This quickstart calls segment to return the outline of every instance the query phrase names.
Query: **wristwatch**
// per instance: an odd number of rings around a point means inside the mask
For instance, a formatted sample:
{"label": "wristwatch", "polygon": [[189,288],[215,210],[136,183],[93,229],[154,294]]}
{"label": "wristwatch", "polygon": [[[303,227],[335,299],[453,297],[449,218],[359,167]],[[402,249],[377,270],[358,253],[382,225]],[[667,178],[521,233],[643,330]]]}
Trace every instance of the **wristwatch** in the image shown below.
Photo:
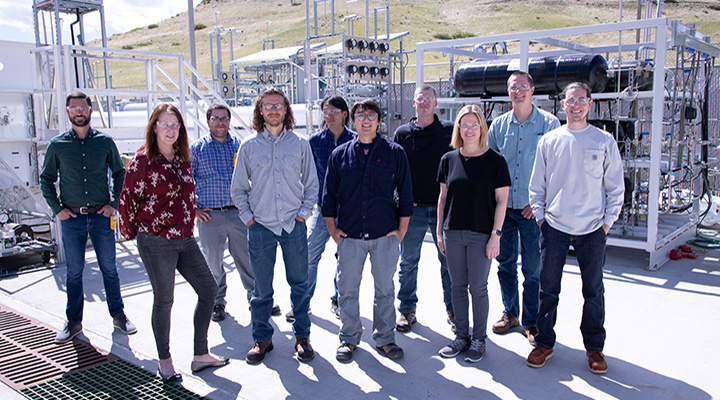
{"label": "wristwatch", "polygon": [[494,234],[498,236],[502,236],[502,231],[500,230],[494,230],[493,229],[492,234]]}

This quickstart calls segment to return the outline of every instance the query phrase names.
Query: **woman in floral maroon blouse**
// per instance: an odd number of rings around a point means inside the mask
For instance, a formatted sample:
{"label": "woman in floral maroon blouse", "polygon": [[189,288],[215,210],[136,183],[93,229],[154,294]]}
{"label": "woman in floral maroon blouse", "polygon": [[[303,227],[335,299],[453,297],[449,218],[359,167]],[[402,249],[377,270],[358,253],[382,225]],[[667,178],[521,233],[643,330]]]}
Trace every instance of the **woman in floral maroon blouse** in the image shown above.
{"label": "woman in floral maroon blouse", "polygon": [[151,320],[159,357],[158,373],[167,381],[179,382],[183,377],[175,371],[170,353],[169,344],[171,309],[173,301],[176,269],[198,294],[198,300],[194,316],[194,355],[190,370],[197,372],[208,367],[215,367],[227,364],[227,358],[218,358],[209,354],[207,336],[217,285],[193,236],[195,213],[194,183],[190,168],[190,153],[187,133],[180,111],[172,104],[160,104],[155,108],[147,125],[145,143],[138,151],[128,166],[119,203],[121,233],[128,239],[137,238],[137,247],[153,289],[154,300]]}

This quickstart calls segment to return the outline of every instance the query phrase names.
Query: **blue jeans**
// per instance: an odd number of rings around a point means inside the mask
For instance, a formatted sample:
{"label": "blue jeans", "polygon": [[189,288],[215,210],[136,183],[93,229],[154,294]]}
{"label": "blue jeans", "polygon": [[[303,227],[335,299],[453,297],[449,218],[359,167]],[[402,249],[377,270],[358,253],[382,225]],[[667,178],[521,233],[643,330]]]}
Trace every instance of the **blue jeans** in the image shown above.
{"label": "blue jeans", "polygon": [[522,325],[528,327],[536,325],[539,302],[540,238],[540,231],[535,218],[527,219],[522,216],[522,210],[516,209],[507,209],[503,225],[500,243],[500,254],[497,258],[499,263],[498,275],[504,308],[504,313],[520,318],[517,263],[518,255],[518,235],[520,240],[522,263],[521,270],[524,277],[522,299],[523,306],[522,311]]}
{"label": "blue jeans", "polygon": [[248,227],[248,244],[250,263],[255,279],[255,286],[250,303],[251,307],[252,333],[254,341],[271,341],[274,330],[270,323],[271,311],[274,303],[273,298],[273,282],[277,244],[281,246],[286,273],[286,278],[291,290],[291,306],[295,319],[292,326],[296,338],[308,338],[310,331],[310,319],[308,313],[310,297],[308,293],[307,279],[308,275],[308,253],[306,227],[305,223],[295,221],[294,229],[288,234],[285,230],[278,236],[257,222]]}
{"label": "blue jeans", "polygon": [[97,258],[97,262],[103,278],[106,300],[110,314],[113,318],[123,313],[124,306],[121,296],[119,280],[115,260],[115,237],[114,232],[110,227],[110,219],[100,214],[77,214],[76,218],[70,218],[61,222],[62,240],[65,253],[67,267],[66,286],[67,299],[66,314],[69,321],[81,322],[83,317],[84,294],[83,289],[83,272],[85,264],[85,251],[88,235],[92,243]]}
{"label": "blue jeans", "polygon": [[148,278],[153,289],[153,302],[151,322],[158,352],[159,359],[167,359],[171,357],[169,342],[170,338],[171,310],[174,300],[174,294],[176,271],[180,273],[195,291],[198,297],[193,317],[194,334],[193,338],[194,356],[208,354],[208,330],[212,313],[214,300],[217,294],[218,286],[194,237],[175,239],[167,239],[163,237],[141,232],[137,236],[137,248],[147,272]]}
{"label": "blue jeans", "polygon": [[399,244],[396,236],[385,236],[371,240],[340,238],[338,244],[338,269],[337,279],[339,294],[339,305],[341,324],[339,335],[340,343],[360,344],[363,328],[359,308],[359,292],[365,261],[369,253],[374,286],[373,327],[373,339],[378,347],[395,342],[394,330],[395,326],[394,291],[394,285],[393,278],[396,270],[399,253]]}
{"label": "blue jeans", "polygon": [[469,325],[470,319],[469,308],[472,304],[472,339],[485,340],[487,326],[489,303],[487,286],[491,262],[486,255],[486,248],[490,235],[466,230],[444,230],[443,234],[450,275],[452,280],[452,293],[455,312],[456,335],[462,337],[471,336]]}
{"label": "blue jeans", "polygon": [[567,234],[553,228],[546,221],[541,228],[542,235],[541,240],[540,303],[537,323],[538,333],[535,337],[536,343],[546,348],[552,348],[556,340],[554,329],[557,316],[557,310],[563,270],[570,245],[574,247],[581,275],[584,303],[580,328],[586,350],[603,350],[606,335],[604,327],[604,300],[603,269],[605,258],[606,234],[602,228],[588,234],[576,236]]}
{"label": "blue jeans", "polygon": [[[326,244],[331,237],[327,227],[325,219],[321,214],[321,210],[319,206],[315,205],[312,215],[308,222],[309,227],[307,240],[308,250],[308,288],[310,299],[314,296],[317,280],[317,272],[319,262],[325,249]],[[334,274],[334,292],[330,299],[337,302],[338,295],[336,274]]]}
{"label": "blue jeans", "polygon": [[408,313],[416,310],[417,299],[417,282],[418,266],[421,254],[421,249],[426,233],[429,227],[434,242],[440,264],[440,270],[443,293],[443,299],[448,312],[453,312],[450,278],[446,258],[437,247],[437,207],[415,206],[414,213],[410,218],[408,229],[401,244],[401,257],[399,275],[399,281],[400,287],[397,297],[400,302],[398,309],[400,313]]}

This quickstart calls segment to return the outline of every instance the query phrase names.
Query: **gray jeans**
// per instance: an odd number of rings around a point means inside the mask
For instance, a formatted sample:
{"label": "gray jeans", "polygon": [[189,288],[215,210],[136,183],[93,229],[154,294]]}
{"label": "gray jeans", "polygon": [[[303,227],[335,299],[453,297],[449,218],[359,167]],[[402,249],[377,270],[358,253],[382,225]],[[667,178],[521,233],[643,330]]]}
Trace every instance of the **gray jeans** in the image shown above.
{"label": "gray jeans", "polygon": [[215,305],[226,305],[225,297],[227,292],[226,273],[224,265],[224,255],[226,243],[240,277],[249,303],[254,286],[254,277],[250,265],[248,251],[247,226],[240,219],[237,209],[232,208],[224,210],[209,210],[210,220],[203,222],[197,222],[201,248],[210,269],[218,285],[218,293],[215,299]]}
{"label": "gray jeans", "polygon": [[140,232],[137,236],[137,248],[147,272],[153,291],[154,298],[151,321],[160,360],[170,358],[169,339],[171,320],[171,310],[174,298],[175,274],[176,269],[193,288],[199,297],[194,312],[194,355],[203,355],[208,353],[208,344],[207,335],[211,317],[214,299],[217,294],[217,285],[197,244],[194,237],[170,240],[162,237]]}
{"label": "gray jeans", "polygon": [[377,347],[395,342],[394,330],[395,324],[395,316],[394,299],[395,295],[393,278],[396,270],[400,251],[398,237],[390,236],[369,240],[340,238],[338,245],[337,283],[341,325],[339,336],[341,343],[348,343],[356,345],[360,343],[363,328],[359,310],[359,292],[363,268],[368,254],[370,255],[371,269],[374,282],[373,337]]}
{"label": "gray jeans", "polygon": [[451,280],[452,303],[455,315],[456,335],[464,337],[470,336],[469,325],[469,306],[468,289],[472,297],[473,325],[472,338],[481,340],[485,340],[489,306],[487,286],[491,262],[486,255],[486,245],[491,235],[464,230],[444,230],[443,234],[449,273]]}

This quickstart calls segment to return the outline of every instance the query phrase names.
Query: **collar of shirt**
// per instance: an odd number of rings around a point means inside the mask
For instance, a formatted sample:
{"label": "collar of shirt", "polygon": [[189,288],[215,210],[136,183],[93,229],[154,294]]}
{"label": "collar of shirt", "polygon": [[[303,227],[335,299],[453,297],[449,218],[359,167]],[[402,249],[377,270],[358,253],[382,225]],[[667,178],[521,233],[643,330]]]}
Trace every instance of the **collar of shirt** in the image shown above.
{"label": "collar of shirt", "polygon": [[77,138],[79,140],[83,140],[91,138],[97,135],[98,131],[91,127],[88,132],[87,136],[83,139],[80,139],[77,134],[74,130],[75,129],[71,127],[66,133],[68,137],[73,139]]}
{"label": "collar of shirt", "polygon": [[427,126],[423,127],[418,126],[417,123],[417,117],[415,117],[411,118],[410,123],[410,127],[412,132],[420,132],[430,128],[434,125],[438,123],[439,123],[439,118],[437,114],[433,114],[433,122]]}
{"label": "collar of shirt", "polygon": [[536,106],[533,103],[533,109],[530,116],[529,116],[527,120],[521,123],[518,121],[516,116],[513,111],[511,122],[519,125],[522,124],[535,124],[540,116],[540,114]]}
{"label": "collar of shirt", "polygon": [[274,140],[270,137],[272,136],[269,131],[265,127],[262,132],[259,132],[259,136],[268,141],[274,142],[278,142],[284,139],[287,135],[286,134],[287,130],[284,126],[281,132],[278,136],[276,136]]}

